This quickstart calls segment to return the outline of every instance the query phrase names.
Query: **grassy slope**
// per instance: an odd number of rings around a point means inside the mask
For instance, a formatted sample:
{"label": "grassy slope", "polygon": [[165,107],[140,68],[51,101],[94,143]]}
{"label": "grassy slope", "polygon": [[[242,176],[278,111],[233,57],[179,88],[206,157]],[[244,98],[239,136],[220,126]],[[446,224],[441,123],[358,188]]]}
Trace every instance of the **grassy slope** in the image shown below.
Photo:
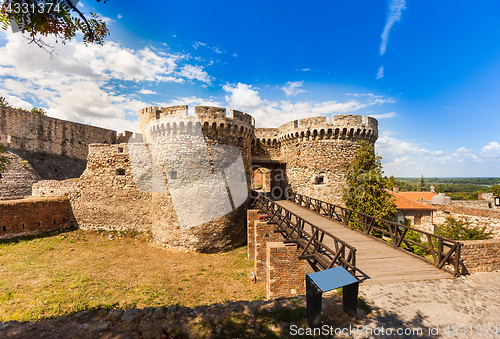
{"label": "grassy slope", "polygon": [[163,248],[156,245],[145,235],[103,232],[92,232],[79,230],[57,236],[0,244],[0,321],[15,320],[21,321],[48,318],[92,308],[122,308],[156,306],[174,304],[192,306],[236,300],[264,299],[265,294],[264,284],[253,284],[249,278],[254,264],[246,259],[246,246],[223,254],[203,254]]}

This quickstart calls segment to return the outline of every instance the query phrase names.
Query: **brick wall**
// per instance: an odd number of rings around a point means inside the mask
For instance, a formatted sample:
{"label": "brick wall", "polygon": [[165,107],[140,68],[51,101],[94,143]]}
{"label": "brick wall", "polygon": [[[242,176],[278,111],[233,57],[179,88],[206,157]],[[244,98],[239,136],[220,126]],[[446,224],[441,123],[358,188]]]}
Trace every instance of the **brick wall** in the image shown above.
{"label": "brick wall", "polygon": [[269,242],[275,242],[282,241],[283,237],[279,233],[275,233],[276,225],[265,222],[261,222],[257,220],[258,221],[254,221],[254,240],[255,247],[254,256],[254,271],[258,282],[264,282],[266,278],[267,244]]}
{"label": "brick wall", "polygon": [[70,203],[67,197],[57,197],[35,198],[30,198],[10,200],[0,200],[0,239],[5,239],[20,236],[41,234],[42,233],[69,228],[71,225]]}
{"label": "brick wall", "polygon": [[267,242],[266,269],[266,295],[268,300],[283,297],[290,297],[305,294],[305,276],[308,272],[307,268],[309,267],[305,261],[298,258],[300,252],[294,244],[285,244],[282,242]]}
{"label": "brick wall", "polygon": [[247,212],[247,256],[250,261],[254,261],[255,257],[255,221],[259,220],[259,218],[262,214],[258,210],[252,209],[248,209]]}
{"label": "brick wall", "polygon": [[500,269],[500,240],[497,239],[493,240],[486,240],[466,241],[462,242],[461,256],[465,269],[467,273],[488,272]]}

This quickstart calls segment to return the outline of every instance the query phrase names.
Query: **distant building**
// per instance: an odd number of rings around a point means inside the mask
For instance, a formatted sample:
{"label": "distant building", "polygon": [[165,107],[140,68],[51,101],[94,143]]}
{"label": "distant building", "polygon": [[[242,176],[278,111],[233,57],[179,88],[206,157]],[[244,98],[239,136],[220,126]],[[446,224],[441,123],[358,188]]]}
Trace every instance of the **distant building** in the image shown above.
{"label": "distant building", "polygon": [[[395,202],[398,212],[398,222],[403,223],[405,218],[411,221],[411,227],[415,226],[418,228],[431,232],[434,230],[433,223],[433,212],[436,211],[433,207],[406,197],[403,195],[407,193],[432,193],[430,192],[402,192],[396,193],[391,191],[387,191],[395,198]],[[414,197],[418,198],[423,197],[427,198],[427,195],[419,195],[415,194]]]}
{"label": "distant building", "polygon": [[428,191],[424,192],[412,192],[409,191],[405,192],[399,192],[397,193],[405,198],[415,201],[431,201],[433,197],[437,195],[437,193],[432,192]]}

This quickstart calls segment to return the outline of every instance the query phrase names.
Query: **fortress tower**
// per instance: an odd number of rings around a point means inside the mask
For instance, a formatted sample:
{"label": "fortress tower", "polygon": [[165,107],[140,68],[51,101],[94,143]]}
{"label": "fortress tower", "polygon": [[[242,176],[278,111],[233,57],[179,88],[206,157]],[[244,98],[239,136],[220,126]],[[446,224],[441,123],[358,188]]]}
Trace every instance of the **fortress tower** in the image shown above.
{"label": "fortress tower", "polygon": [[[351,162],[362,140],[373,145],[378,137],[378,123],[376,119],[367,116],[349,115],[333,115],[331,120],[324,116],[295,120],[273,129],[261,128],[256,129],[253,145],[253,155],[254,165],[275,168],[279,163],[279,169],[286,172],[286,184],[297,192],[312,197],[337,204],[342,204],[342,189],[345,185],[345,179],[344,174],[345,166]],[[283,180],[276,180],[272,188],[278,193],[284,188]],[[279,174],[271,173],[272,178]]]}
{"label": "fortress tower", "polygon": [[[269,175],[269,191],[275,196],[281,196],[287,188],[333,203],[341,203],[341,189],[345,186],[344,167],[352,160],[361,140],[373,144],[378,138],[378,124],[374,118],[354,115],[334,115],[331,120],[323,116],[292,121],[277,128],[255,128],[255,120],[246,113],[217,107],[197,106],[193,115],[188,114],[188,106],[148,107],[139,111],[139,124],[145,147],[133,143],[93,144],[89,146],[86,169],[80,178],[58,181],[41,181],[33,185],[33,196],[65,195],[69,197],[75,222],[81,229],[97,229],[151,231],[157,242],[169,246],[205,252],[225,251],[245,242],[246,195],[234,195],[234,184],[238,181],[240,186],[249,192],[253,170],[264,167],[260,175]],[[231,175],[230,166],[237,163],[242,163],[239,177]],[[140,153],[145,159],[134,158],[135,147],[144,147],[149,151]],[[231,206],[227,214],[213,214],[222,207]],[[225,184],[221,186],[218,174],[225,170],[223,177]],[[154,187],[154,177],[165,186]],[[199,216],[212,216],[198,224]],[[185,185],[194,179],[196,187]],[[160,140],[167,141],[163,146],[156,146]],[[199,201],[211,202],[203,206]],[[155,170],[148,163],[156,164]]]}

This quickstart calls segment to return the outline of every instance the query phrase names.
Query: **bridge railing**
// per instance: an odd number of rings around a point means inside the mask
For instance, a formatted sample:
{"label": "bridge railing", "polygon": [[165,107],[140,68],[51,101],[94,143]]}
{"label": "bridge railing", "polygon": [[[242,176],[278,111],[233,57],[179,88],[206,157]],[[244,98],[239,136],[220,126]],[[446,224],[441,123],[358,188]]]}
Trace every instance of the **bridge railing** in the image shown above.
{"label": "bridge railing", "polygon": [[[294,213],[259,193],[253,204],[260,210],[268,216],[268,222],[276,224],[275,232],[279,232],[283,235],[285,243],[295,243],[301,251],[299,258],[308,260],[318,270],[331,268],[335,266],[342,266],[354,276],[356,269],[356,248],[347,243],[334,235],[306,221]],[[333,241],[333,248],[325,244],[325,237],[330,237]]]}
{"label": "bridge railing", "polygon": [[291,201],[334,220],[341,222],[346,226],[359,228],[366,234],[372,236],[377,233],[387,237],[395,248],[400,247],[413,252],[416,248],[421,249],[426,255],[420,257],[432,262],[437,268],[446,270],[458,277],[461,273],[461,262],[460,258],[461,246],[461,242],[449,239],[395,222],[379,218],[303,195],[289,190],[287,193],[286,198]]}

